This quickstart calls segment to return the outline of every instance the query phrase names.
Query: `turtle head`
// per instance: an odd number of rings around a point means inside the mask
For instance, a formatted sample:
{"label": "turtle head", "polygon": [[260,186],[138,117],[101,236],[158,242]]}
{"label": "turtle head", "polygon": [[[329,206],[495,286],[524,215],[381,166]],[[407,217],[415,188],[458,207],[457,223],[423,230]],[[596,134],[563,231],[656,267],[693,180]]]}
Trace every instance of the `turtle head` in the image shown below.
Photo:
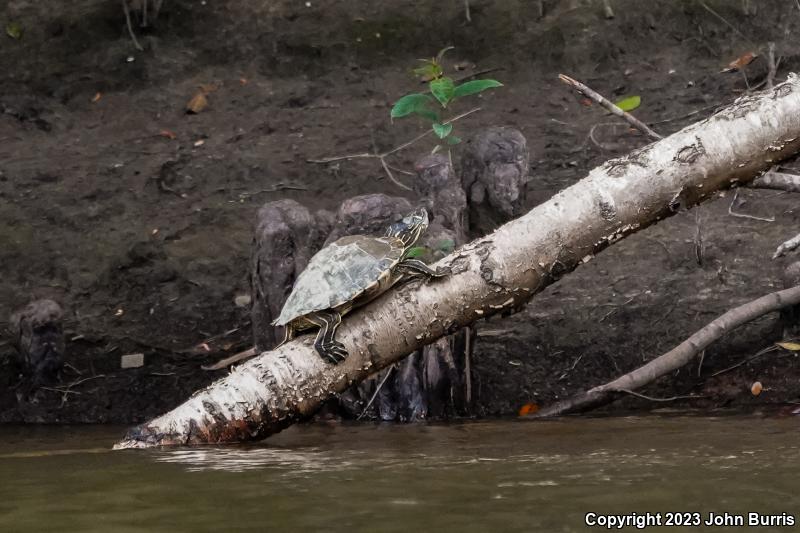
{"label": "turtle head", "polygon": [[422,233],[427,229],[429,221],[427,211],[423,208],[419,209],[406,216],[400,221],[393,224],[387,229],[386,236],[389,237],[399,239],[403,244],[406,249],[414,245]]}

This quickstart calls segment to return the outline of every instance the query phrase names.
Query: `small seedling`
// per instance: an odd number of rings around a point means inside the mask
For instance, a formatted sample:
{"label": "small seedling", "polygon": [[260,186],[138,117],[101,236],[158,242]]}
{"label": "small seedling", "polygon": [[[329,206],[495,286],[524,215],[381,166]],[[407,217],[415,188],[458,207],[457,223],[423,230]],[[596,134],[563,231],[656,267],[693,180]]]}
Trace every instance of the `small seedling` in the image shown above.
{"label": "small seedling", "polygon": [[453,126],[452,121],[442,119],[441,113],[449,109],[458,100],[468,96],[477,94],[492,88],[501,87],[503,83],[490,79],[480,79],[470,81],[457,85],[453,78],[445,75],[442,65],[442,56],[453,47],[448,47],[439,52],[435,58],[420,60],[423,65],[413,70],[414,75],[428,83],[429,93],[413,93],[403,96],[393,105],[390,115],[392,119],[413,115],[421,117],[431,123],[431,128],[438,138],[448,144],[453,145],[459,143],[461,139],[453,134]]}

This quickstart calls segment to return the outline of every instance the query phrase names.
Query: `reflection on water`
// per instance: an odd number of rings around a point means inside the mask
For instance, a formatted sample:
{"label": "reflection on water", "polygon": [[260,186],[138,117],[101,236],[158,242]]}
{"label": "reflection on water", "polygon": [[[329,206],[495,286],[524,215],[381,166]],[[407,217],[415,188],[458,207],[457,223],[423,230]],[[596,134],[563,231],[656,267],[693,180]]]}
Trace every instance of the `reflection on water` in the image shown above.
{"label": "reflection on water", "polygon": [[649,511],[799,513],[800,446],[799,419],[652,417],[645,418],[575,419],[539,423],[506,421],[445,425],[378,426],[374,425],[299,426],[259,444],[221,447],[206,447],[110,452],[110,445],[123,433],[121,428],[0,428],[0,531],[331,531],[407,531],[411,529],[453,531],[583,531],[585,513],[639,513]]}

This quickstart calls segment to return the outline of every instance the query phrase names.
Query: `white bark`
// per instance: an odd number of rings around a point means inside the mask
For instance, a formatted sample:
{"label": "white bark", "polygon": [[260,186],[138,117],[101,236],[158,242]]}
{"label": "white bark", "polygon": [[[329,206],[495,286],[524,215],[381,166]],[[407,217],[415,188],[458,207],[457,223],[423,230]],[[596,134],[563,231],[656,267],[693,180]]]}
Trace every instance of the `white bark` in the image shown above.
{"label": "white bark", "polygon": [[469,243],[439,263],[453,267],[453,276],[421,283],[416,281],[390,292],[345,319],[337,336],[351,356],[338,366],[326,364],[313,350],[310,336],[304,336],[235,368],[231,374],[197,393],[174,410],[130,431],[118,448],[176,444],[238,441],[262,438],[314,412],[325,399],[434,340],[490,314],[513,312],[525,304],[535,293],[614,242],[677,211],[709,198],[716,190],[747,181],[800,148],[800,78],[793,76],[767,93],[742,98],[719,113],[655,143],[592,170],[586,178],[488,236]]}

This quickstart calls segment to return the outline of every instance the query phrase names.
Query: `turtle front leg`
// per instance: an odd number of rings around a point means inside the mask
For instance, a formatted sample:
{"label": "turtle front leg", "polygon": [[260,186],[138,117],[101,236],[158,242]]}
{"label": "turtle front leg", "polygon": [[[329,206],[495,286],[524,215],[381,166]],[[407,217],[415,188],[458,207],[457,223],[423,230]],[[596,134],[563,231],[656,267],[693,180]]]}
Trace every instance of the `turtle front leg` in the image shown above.
{"label": "turtle front leg", "polygon": [[285,344],[294,338],[295,334],[295,330],[291,322],[284,326],[284,338],[279,344],[274,347],[277,348]]}
{"label": "turtle front leg", "polygon": [[414,275],[422,275],[430,277],[443,277],[451,274],[450,268],[437,268],[437,270],[433,270],[423,262],[417,259],[405,259],[399,263],[398,267],[408,271]]}
{"label": "turtle front leg", "polygon": [[341,314],[335,311],[321,311],[308,315],[307,319],[320,328],[314,343],[315,348],[322,358],[336,364],[344,360],[348,354],[343,344],[334,339],[336,331],[341,322]]}

